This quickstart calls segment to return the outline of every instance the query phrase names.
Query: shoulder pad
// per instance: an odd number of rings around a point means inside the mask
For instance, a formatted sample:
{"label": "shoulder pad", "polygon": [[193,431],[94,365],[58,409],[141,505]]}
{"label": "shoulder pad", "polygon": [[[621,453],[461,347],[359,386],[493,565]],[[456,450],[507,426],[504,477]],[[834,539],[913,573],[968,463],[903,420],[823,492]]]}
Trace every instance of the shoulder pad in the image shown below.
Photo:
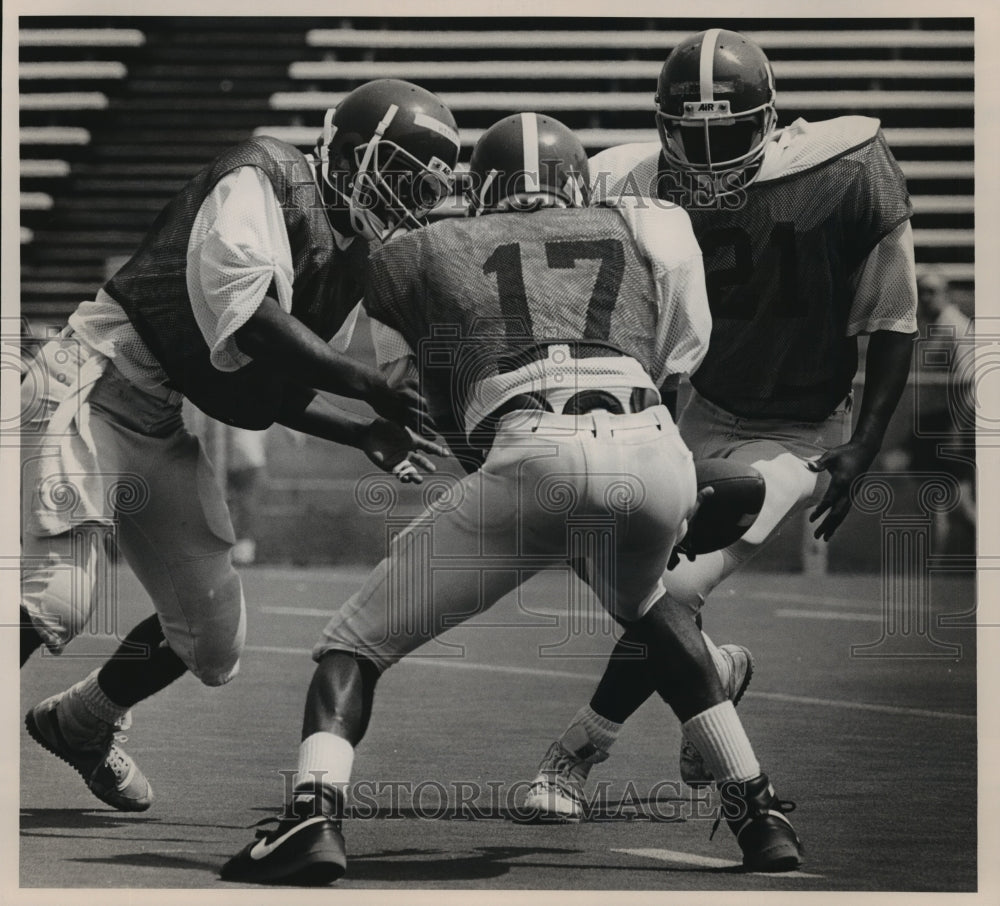
{"label": "shoulder pad", "polygon": [[818,122],[809,122],[800,118],[781,131],[769,144],[765,154],[759,181],[773,179],[816,166],[828,160],[874,139],[880,129],[880,121],[876,118],[857,115],[848,115]]}

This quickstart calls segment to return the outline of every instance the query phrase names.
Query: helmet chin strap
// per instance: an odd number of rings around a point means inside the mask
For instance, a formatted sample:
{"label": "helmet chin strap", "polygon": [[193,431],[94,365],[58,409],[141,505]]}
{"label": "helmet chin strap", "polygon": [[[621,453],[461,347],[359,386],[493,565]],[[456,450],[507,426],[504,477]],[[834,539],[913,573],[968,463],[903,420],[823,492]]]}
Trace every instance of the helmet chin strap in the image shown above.
{"label": "helmet chin strap", "polygon": [[337,127],[332,123],[336,112],[336,108],[330,108],[325,111],[322,141],[319,149],[320,171],[321,177],[324,183],[332,187],[329,176],[330,160],[329,148],[337,131]]}
{"label": "helmet chin strap", "polygon": [[376,128],[372,137],[365,147],[365,151],[354,178],[354,185],[349,202],[349,210],[352,226],[359,235],[368,240],[385,238],[386,234],[390,229],[389,225],[359,202],[362,181],[361,177],[368,173],[372,160],[383,137],[399,110],[398,105],[391,103]]}
{"label": "helmet chin strap", "polygon": [[483,184],[478,192],[478,199],[474,209],[474,216],[481,216],[484,212],[486,205],[486,199],[487,193],[499,174],[496,169],[492,169],[484,180]]}

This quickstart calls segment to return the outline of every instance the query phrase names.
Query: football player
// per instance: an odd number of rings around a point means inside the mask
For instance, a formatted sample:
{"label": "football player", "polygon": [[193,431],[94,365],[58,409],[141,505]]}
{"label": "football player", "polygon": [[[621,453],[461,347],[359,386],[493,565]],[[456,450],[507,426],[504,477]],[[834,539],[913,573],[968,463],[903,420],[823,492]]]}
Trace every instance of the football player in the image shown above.
{"label": "football player", "polygon": [[[573,520],[603,520],[611,531],[608,556],[576,560],[576,567],[612,614],[661,656],[650,660],[654,680],[723,781],[751,771],[755,785],[729,784],[726,794],[744,815],[768,785],[689,614],[675,621],[661,605],[660,575],[696,501],[693,461],[656,389],[667,379],[699,365],[710,328],[701,257],[683,209],[629,199],[587,208],[587,156],[575,135],[551,117],[525,112],[500,121],[485,132],[472,152],[473,218],[441,222],[394,240],[371,256],[365,294],[380,360],[389,369],[405,365],[420,374],[432,413],[461,428],[461,439],[486,458],[444,501],[433,504],[393,542],[389,555],[333,618],[313,652],[318,664],[308,693],[294,789],[282,818],[223,866],[222,878],[263,883],[325,884],[340,877],[346,865],[341,825],[355,748],[365,734],[378,678],[385,670],[451,626],[486,608],[542,567],[565,563],[574,550]],[[746,837],[747,847],[770,859],[777,849],[797,851],[791,827],[760,818]],[[704,682],[686,687],[675,680],[676,655]]]}
{"label": "football player", "polygon": [[[25,442],[21,663],[43,644],[56,654],[84,627],[95,604],[95,579],[102,571],[102,545],[88,542],[87,526],[116,525],[119,548],[152,599],[156,612],[129,632],[113,658],[71,688],[34,706],[26,716],[27,729],[39,744],[74,767],[97,797],[119,810],[146,810],[153,794],[145,776],[114,740],[131,707],[189,671],[210,687],[235,677],[245,636],[244,592],[230,561],[234,535],[221,490],[197,441],[183,427],[180,403],[185,396],[208,414],[231,425],[258,430],[276,422],[311,435],[358,447],[377,465],[412,481],[441,448],[408,430],[422,419],[425,403],[411,380],[391,385],[378,370],[349,358],[327,344],[340,329],[345,349],[360,295],[368,245],[416,224],[450,190],[460,142],[452,115],[435,95],[407,82],[380,79],[353,90],[330,114],[315,158],[271,137],[252,138],[224,152],[190,181],[159,215],[139,249],[95,296],[72,313],[67,329],[41,351],[25,393],[44,388],[44,399],[24,401],[35,442]],[[344,414],[316,394],[319,390],[367,401],[381,416],[374,419]]]}
{"label": "football player", "polygon": [[[742,539],[725,550],[682,561],[662,578],[673,607],[696,615],[712,590],[769,542],[793,514],[811,505],[816,537],[829,540],[848,513],[850,485],[872,465],[907,378],[915,327],[915,276],[910,204],[904,179],[875,118],[846,116],[815,123],[800,119],[778,131],[774,79],[768,58],[754,42],[739,33],[715,28],[686,38],[669,54],[658,80],[655,115],[661,142],[612,147],[590,161],[596,199],[632,194],[676,201],[688,210],[704,259],[713,326],[708,353],[691,382],[694,391],[679,420],[680,433],[696,457],[719,456],[754,465],[767,481],[761,515]],[[613,656],[594,695],[543,759],[529,801],[553,818],[577,820],[583,816],[583,785],[592,765],[605,759],[623,723],[654,690],[635,662]],[[743,646],[708,644],[728,696],[737,702],[749,682],[753,659]],[[681,752],[681,777],[693,785],[708,783],[712,773],[685,734]],[[858,335],[869,334],[863,397],[855,428],[851,426],[852,383],[858,364]]]}

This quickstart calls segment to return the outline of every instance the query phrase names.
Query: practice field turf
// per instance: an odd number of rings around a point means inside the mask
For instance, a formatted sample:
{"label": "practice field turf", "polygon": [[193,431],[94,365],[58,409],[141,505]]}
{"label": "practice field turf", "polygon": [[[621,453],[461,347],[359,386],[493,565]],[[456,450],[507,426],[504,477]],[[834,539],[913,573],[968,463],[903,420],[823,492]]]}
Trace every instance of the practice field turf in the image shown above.
{"label": "practice field turf", "polygon": [[[567,579],[556,573],[534,579],[518,600],[510,597],[383,678],[370,730],[355,759],[357,817],[344,823],[351,863],[338,888],[421,889],[425,888],[805,891],[809,890],[968,891],[977,889],[976,633],[970,627],[932,628],[935,639],[961,647],[948,658],[851,657],[851,646],[875,642],[883,635],[878,576],[813,578],[747,573],[723,585],[706,608],[706,628],[717,642],[740,641],[755,651],[758,672],[739,710],[762,763],[782,797],[798,803],[793,819],[807,850],[802,870],[785,875],[744,874],[733,837],[723,825],[710,842],[713,807],[678,782],[678,727],[660,700],[650,700],[626,727],[610,760],[594,769],[589,790],[595,790],[593,821],[571,827],[528,824],[519,802],[543,752],[591,692],[612,643],[613,627],[590,604],[589,619],[573,624],[567,614]],[[234,889],[216,876],[223,861],[253,837],[249,826],[275,813],[284,796],[281,771],[294,769],[304,693],[313,667],[308,653],[329,612],[358,587],[361,571],[252,568],[244,572],[250,633],[241,675],[224,689],[205,689],[189,676],[137,708],[126,747],[148,774],[157,796],[144,814],[118,814],[93,798],[73,771],[41,749],[21,730],[20,878],[22,887],[197,888]],[[95,635],[78,640],[64,658],[37,657],[21,672],[21,711],[90,671],[113,642]],[[933,579],[931,594],[935,613],[961,613],[973,600],[972,578]],[[149,610],[145,597],[123,571],[119,625],[125,630]],[[927,639],[914,632],[908,642],[910,654],[928,651]]]}

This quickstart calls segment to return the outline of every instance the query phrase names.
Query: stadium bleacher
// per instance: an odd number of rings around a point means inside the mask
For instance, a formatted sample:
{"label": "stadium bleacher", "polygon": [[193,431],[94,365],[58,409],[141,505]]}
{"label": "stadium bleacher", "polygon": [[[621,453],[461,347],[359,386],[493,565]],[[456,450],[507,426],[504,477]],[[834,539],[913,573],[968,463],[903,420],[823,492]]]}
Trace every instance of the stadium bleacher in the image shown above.
{"label": "stadium bleacher", "polygon": [[[324,109],[361,81],[382,76],[411,78],[440,93],[457,113],[466,151],[486,126],[506,112],[527,108],[551,111],[575,128],[590,151],[623,142],[655,140],[650,114],[653,86],[660,64],[675,42],[700,24],[644,20],[578,20],[575,28],[549,19],[516,29],[506,19],[440,20],[174,19],[152,17],[140,19],[22,19],[20,33],[22,232],[22,306],[27,317],[61,317],[102,282],[108,260],[129,253],[164,202],[206,161],[230,144],[257,132],[275,135],[307,148],[314,143]],[[815,21],[754,22],[743,29],[760,41],[774,61],[782,122],[853,112],[878,115],[910,184],[919,264],[940,264],[968,298],[973,280],[973,32],[970,20],[844,22],[817,29]]]}

